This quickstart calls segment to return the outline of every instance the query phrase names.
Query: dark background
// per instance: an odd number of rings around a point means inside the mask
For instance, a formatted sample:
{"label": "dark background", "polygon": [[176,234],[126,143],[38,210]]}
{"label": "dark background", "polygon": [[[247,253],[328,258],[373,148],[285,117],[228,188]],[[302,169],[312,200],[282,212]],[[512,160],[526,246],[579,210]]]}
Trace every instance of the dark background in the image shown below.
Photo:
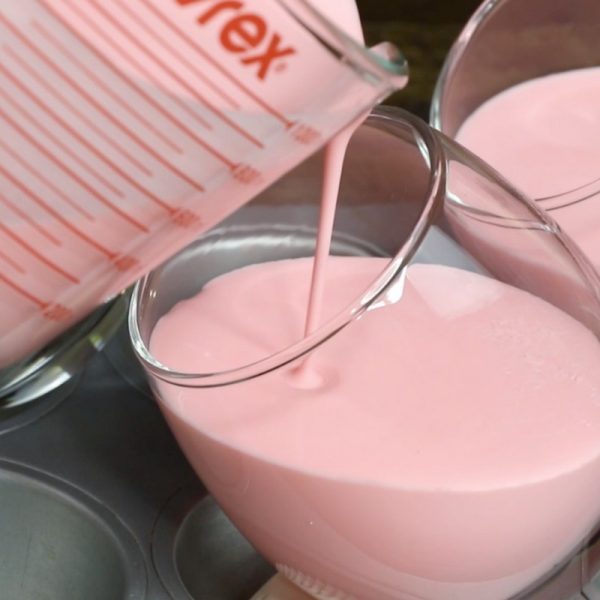
{"label": "dark background", "polygon": [[390,97],[385,103],[400,106],[428,120],[429,104],[437,76],[450,47],[469,17],[480,4],[482,0],[357,0],[367,44],[372,45],[382,41],[392,42],[401,50],[408,60],[410,68],[410,79],[406,88]]}

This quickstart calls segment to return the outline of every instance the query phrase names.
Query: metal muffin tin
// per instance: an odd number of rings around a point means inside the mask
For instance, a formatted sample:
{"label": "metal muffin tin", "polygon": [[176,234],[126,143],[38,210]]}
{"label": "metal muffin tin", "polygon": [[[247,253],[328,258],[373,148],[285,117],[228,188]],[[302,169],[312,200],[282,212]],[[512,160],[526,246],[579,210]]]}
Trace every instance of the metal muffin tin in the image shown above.
{"label": "metal muffin tin", "polygon": [[[142,389],[136,389],[117,372],[108,360],[112,352],[96,355],[79,378],[16,413],[0,418],[0,600],[153,600],[204,598],[215,600],[247,600],[274,572],[252,549],[210,499],[181,454],[153,399],[144,391],[142,373],[131,371],[131,378]],[[126,337],[126,330],[121,331],[114,344]],[[118,345],[119,357],[126,352]]]}

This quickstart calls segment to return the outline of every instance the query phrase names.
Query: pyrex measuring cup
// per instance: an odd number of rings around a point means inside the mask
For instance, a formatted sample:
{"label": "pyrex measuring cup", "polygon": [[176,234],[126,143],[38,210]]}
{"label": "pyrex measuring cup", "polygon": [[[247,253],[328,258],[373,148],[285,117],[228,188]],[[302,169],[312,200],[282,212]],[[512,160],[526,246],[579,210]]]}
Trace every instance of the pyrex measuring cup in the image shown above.
{"label": "pyrex measuring cup", "polygon": [[[600,90],[600,4],[595,0],[527,0],[486,0],[467,23],[448,56],[436,86],[431,109],[431,123],[449,136],[455,137],[469,116],[491,98],[527,81],[571,71],[571,76],[583,68],[595,76],[593,86]],[[570,236],[578,243],[596,267],[600,269],[600,208],[600,143],[592,133],[600,121],[600,107],[576,109],[579,96],[587,95],[585,89],[569,93],[570,86],[577,90],[572,80],[563,79],[562,89],[539,88],[539,99],[531,96],[515,120],[496,118],[497,127],[507,134],[494,141],[497,152],[487,154],[474,146],[469,146],[519,187],[530,184],[523,175],[522,164],[544,176],[543,190],[535,196],[539,206],[549,211]],[[531,134],[527,126],[529,115],[535,120],[538,113],[545,115],[544,136],[535,130]],[[517,160],[511,160],[511,150],[527,144],[530,134],[536,142],[535,151],[524,157],[515,149]],[[563,147],[565,152],[552,157],[552,149]],[[486,139],[495,139],[492,130],[487,130]]]}
{"label": "pyrex measuring cup", "polygon": [[[274,291],[260,264],[313,255],[322,167],[317,157],[305,162],[210,233],[203,236],[137,284],[130,309],[130,334],[165,416],[193,467],[235,524],[279,571],[316,598],[359,598],[363,600],[506,600],[540,584],[562,567],[596,527],[600,513],[597,496],[600,491],[600,420],[586,420],[578,404],[587,364],[596,378],[600,327],[599,283],[582,258],[553,222],[478,159],[404,111],[378,108],[353,137],[345,162],[328,276],[324,322],[312,336],[303,339],[303,317],[311,274],[304,269],[305,289],[281,285]],[[218,283],[249,264],[256,275],[219,297],[228,311],[193,302],[219,293]],[[289,373],[306,355],[323,380],[317,387],[296,387]],[[511,284],[512,293],[539,304],[537,309],[514,309],[502,300],[500,280]],[[246,361],[232,360],[239,347],[224,349],[220,341],[234,331],[240,346],[252,348],[249,339],[262,341]],[[558,309],[566,320],[537,328],[532,322],[541,312]],[[585,345],[565,347],[566,323],[581,327]],[[401,322],[390,319],[379,343],[368,332],[390,310]],[[158,331],[173,334],[171,361],[155,343]],[[176,306],[188,311],[184,331],[168,315]],[[351,277],[341,282],[337,274],[346,260],[352,261]],[[561,597],[544,589],[535,598],[570,598],[578,588]],[[581,428],[591,445],[584,451],[574,430]],[[256,304],[267,313],[279,317],[266,327]],[[363,261],[379,261],[379,271],[364,271]],[[350,281],[353,291],[341,299],[335,294]],[[410,312],[416,294],[421,294],[420,310]],[[492,312],[473,327],[472,316]],[[193,320],[205,311],[202,328]]]}
{"label": "pyrex measuring cup", "polygon": [[405,63],[393,51],[387,61],[360,47],[302,0],[262,0],[228,1],[173,0],[127,1],[27,0],[1,3],[0,121],[0,370],[31,354],[197,235],[225,217],[311,153],[344,126],[405,81]]}

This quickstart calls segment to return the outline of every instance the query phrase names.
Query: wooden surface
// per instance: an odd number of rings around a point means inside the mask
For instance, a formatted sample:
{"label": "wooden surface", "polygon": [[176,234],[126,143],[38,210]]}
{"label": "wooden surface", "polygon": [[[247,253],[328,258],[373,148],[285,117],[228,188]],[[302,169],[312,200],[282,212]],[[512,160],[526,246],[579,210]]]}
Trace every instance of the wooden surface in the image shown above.
{"label": "wooden surface", "polygon": [[447,52],[469,17],[479,5],[482,0],[357,0],[367,44],[371,45],[383,41],[393,42],[407,57],[410,67],[410,80],[408,86],[402,91],[389,98],[385,103],[401,106],[427,120],[429,104],[437,76],[442,65]]}

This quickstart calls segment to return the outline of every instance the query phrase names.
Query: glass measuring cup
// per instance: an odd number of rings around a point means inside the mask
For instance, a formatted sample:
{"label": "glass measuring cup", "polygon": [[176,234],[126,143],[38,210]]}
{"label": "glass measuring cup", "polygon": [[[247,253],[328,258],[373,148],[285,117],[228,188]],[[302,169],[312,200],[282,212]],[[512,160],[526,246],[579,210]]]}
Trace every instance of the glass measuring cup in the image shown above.
{"label": "glass measuring cup", "polygon": [[0,24],[3,58],[1,67],[0,218],[0,367],[10,379],[20,362],[38,354],[41,348],[149,269],[226,216],[318,148],[335,133],[407,80],[403,58],[389,46],[389,60],[363,49],[303,0],[247,0],[243,2],[121,1],[27,0],[1,3]]}
{"label": "glass measuring cup", "polygon": [[[389,339],[363,351],[372,318],[408,304],[414,278],[432,268],[458,276],[496,278],[544,299],[582,323],[593,356],[599,351],[600,313],[598,280],[586,261],[552,221],[479,160],[402,110],[379,108],[355,134],[347,153],[333,243],[333,254],[350,257],[380,257],[380,272],[369,278],[356,266],[353,293],[326,306],[327,319],[311,337],[302,340],[302,317],[295,328],[284,318],[276,328],[278,345],[257,319],[234,303],[224,316],[211,311],[205,334],[189,322],[190,337],[174,340],[173,346],[183,349],[175,365],[156,353],[152,339],[163,319],[177,303],[211,290],[221,275],[247,265],[313,255],[322,167],[318,157],[303,164],[220,226],[145,277],[135,288],[130,311],[130,330],[134,347],[147,372],[161,408],[188,459],[222,507],[255,547],[283,573],[315,598],[503,600],[533,589],[563,566],[594,531],[600,512],[596,500],[600,465],[596,457],[582,467],[551,462],[562,443],[548,443],[548,418],[557,408],[540,396],[539,414],[526,416],[526,402],[508,366],[484,360],[474,345],[487,338],[495,348],[509,342],[520,346],[513,369],[523,357],[534,371],[541,369],[540,385],[546,386],[559,369],[544,369],[518,328],[527,322],[503,313],[464,338],[426,337],[437,313],[458,319],[495,300],[452,278],[424,293],[432,307],[425,321],[406,319],[392,344]],[[364,390],[365,406],[357,427],[350,417],[358,404],[334,393],[340,380],[331,361],[338,353],[360,354],[348,377],[379,362],[396,346],[408,343],[410,351],[393,365],[393,375],[374,375]],[[267,344],[246,363],[202,370],[202,354],[224,349],[193,346],[194,338],[207,338],[223,316],[223,330],[242,331],[240,344],[257,335]],[[265,287],[233,289],[228,297],[261,304],[267,312],[281,314],[281,303],[305,306],[306,299],[291,286]],[[453,419],[458,393],[431,392],[430,383],[440,380],[452,386],[478,378],[482,380],[473,415]],[[322,377],[321,388],[296,388],[286,397],[280,384],[306,355]],[[499,440],[494,432],[514,423],[524,438],[537,440],[546,453],[548,472],[531,463],[531,448],[516,452],[514,439]],[[409,445],[409,432],[422,427],[422,417],[432,426],[411,458],[380,451],[392,438]],[[397,420],[379,414],[382,378],[395,390],[392,403],[417,402]],[[478,477],[470,480],[452,459],[456,440],[465,440],[467,455],[481,458]],[[242,438],[261,424],[261,440],[275,444],[271,452]],[[319,403],[329,408],[311,419],[296,412]],[[257,407],[252,386],[264,384],[269,391]],[[437,447],[439,460],[426,465],[418,458]],[[337,291],[339,263],[333,262],[328,272]],[[492,431],[484,440],[476,433],[487,419]],[[490,443],[497,448],[496,460],[482,446]],[[506,392],[500,402],[492,398],[496,387]],[[300,463],[318,446],[311,465]],[[361,340],[345,338],[358,326]],[[492,477],[498,460],[507,470]],[[378,469],[388,464],[393,482]],[[413,372],[421,373],[421,383],[414,388]],[[557,344],[549,327],[547,344]],[[352,378],[347,395],[358,385]],[[497,415],[484,414],[493,405]],[[331,461],[342,456],[335,469]]]}
{"label": "glass measuring cup", "polygon": [[[430,119],[432,126],[455,138],[468,117],[490,99],[514,86],[538,78],[600,66],[600,4],[592,0],[560,0],[550,3],[539,0],[520,2],[516,0],[488,0],[482,4],[466,25],[449,53],[437,83],[433,98]],[[501,159],[489,152],[470,145],[470,149],[479,154],[515,184],[529,193],[521,165],[546,174],[547,185],[535,196],[540,206],[551,212],[556,220],[582,248],[596,267],[600,269],[600,249],[598,231],[600,227],[600,212],[597,208],[600,191],[600,170],[597,166],[600,155],[600,145],[583,140],[582,130],[593,131],[593,124],[600,121],[597,110],[594,115],[585,114],[584,109],[571,117],[572,129],[565,129],[569,122],[562,114],[578,101],[574,92],[562,99],[564,91],[548,88],[539,104],[523,105],[524,111],[518,111],[519,117],[506,123],[498,117],[498,128],[503,128],[507,139],[494,139],[498,149],[506,148],[508,153]],[[548,153],[564,142],[564,147],[572,149],[569,157],[545,158],[543,146],[528,156],[523,156],[520,149],[524,136],[530,134],[525,127],[515,127],[514,122],[524,122],[525,111],[545,111]],[[568,177],[568,183],[553,183],[552,171]],[[581,160],[581,148],[590,145],[585,158],[590,158],[590,165]],[[565,124],[558,133],[554,133],[553,121]],[[571,80],[563,79],[564,89],[574,84]],[[595,87],[600,87],[600,68],[597,72]],[[511,147],[518,159],[510,159]],[[493,133],[488,133],[488,139],[494,138]]]}

